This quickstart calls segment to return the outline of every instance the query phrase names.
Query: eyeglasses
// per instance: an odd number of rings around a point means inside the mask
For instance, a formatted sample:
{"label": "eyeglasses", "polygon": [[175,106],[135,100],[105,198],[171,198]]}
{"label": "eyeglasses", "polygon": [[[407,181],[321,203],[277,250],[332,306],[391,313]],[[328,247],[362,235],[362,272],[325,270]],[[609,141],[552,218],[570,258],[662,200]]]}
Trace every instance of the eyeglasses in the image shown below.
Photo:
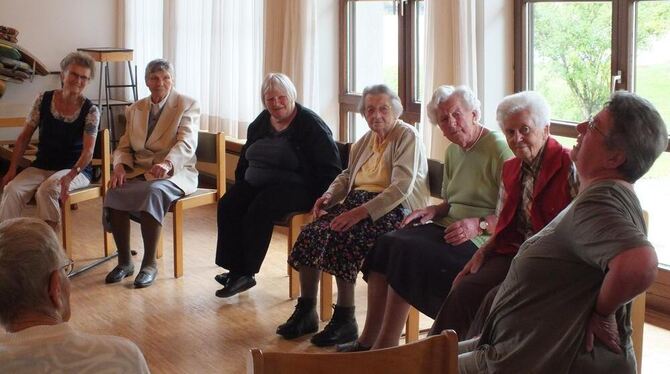
{"label": "eyeglasses", "polygon": [[88,76],[78,74],[72,71],[68,71],[69,76],[70,76],[74,79],[79,80],[83,80],[84,82],[88,82],[91,78]]}
{"label": "eyeglasses", "polygon": [[382,114],[383,115],[387,115],[391,111],[391,107],[388,105],[383,105],[377,108],[372,106],[370,106],[365,108],[366,117],[367,116],[372,116],[376,113],[378,112]]}
{"label": "eyeglasses", "polygon": [[59,268],[60,269],[58,270],[63,269],[65,275],[69,277],[72,273],[74,269],[74,262],[72,259],[68,259],[68,260],[67,264],[64,265]]}
{"label": "eyeglasses", "polygon": [[604,138],[605,137],[607,136],[596,126],[594,117],[589,117],[589,118],[587,122],[587,128],[590,130],[594,130],[601,134]]}

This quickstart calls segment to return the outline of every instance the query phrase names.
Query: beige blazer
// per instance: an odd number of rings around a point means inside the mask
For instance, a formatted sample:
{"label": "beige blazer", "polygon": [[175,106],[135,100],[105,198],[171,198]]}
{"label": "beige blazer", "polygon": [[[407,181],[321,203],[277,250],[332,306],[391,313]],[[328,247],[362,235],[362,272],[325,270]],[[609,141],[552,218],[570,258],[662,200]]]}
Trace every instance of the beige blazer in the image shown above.
{"label": "beige blazer", "polygon": [[[391,182],[389,186],[371,200],[363,204],[373,221],[383,216],[399,205],[404,206],[406,214],[413,210],[425,207],[429,196],[427,184],[427,161],[422,141],[416,129],[399,119],[388,135],[391,139],[382,156],[391,170]],[[326,192],[332,194],[329,207],[343,200],[353,187],[355,177],[362,166],[372,155],[372,144],[375,134],[371,130],[358,141],[352,145],[347,168],[331,184]]]}
{"label": "beige blazer", "polygon": [[113,165],[121,164],[125,165],[128,179],[142,174],[150,169],[152,165],[168,160],[174,165],[167,179],[175,184],[186,194],[192,193],[197,189],[198,181],[198,172],[196,168],[196,150],[198,137],[200,110],[197,102],[193,99],[177,92],[173,89],[169,95],[158,121],[151,135],[147,139],[148,120],[150,109],[150,97],[145,98],[138,101],[126,109],[126,129],[113,155]]}

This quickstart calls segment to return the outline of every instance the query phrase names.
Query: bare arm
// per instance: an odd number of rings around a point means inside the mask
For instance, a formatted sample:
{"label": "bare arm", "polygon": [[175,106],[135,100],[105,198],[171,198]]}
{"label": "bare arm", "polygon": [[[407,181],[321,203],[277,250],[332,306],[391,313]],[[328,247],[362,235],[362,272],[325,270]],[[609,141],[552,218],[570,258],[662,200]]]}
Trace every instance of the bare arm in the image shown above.
{"label": "bare arm", "polygon": [[69,187],[72,180],[78,175],[81,170],[89,165],[93,157],[94,148],[97,134],[95,135],[84,134],[83,139],[83,148],[79,158],[68,173],[60,179],[61,188],[60,197],[60,201],[65,201],[69,195]]}
{"label": "bare arm", "polygon": [[594,338],[600,340],[614,352],[621,352],[620,339],[614,314],[616,310],[650,287],[656,277],[658,261],[655,251],[651,247],[645,246],[623,251],[609,261],[608,266],[608,271],[604,279],[599,292],[593,314],[588,323],[586,334],[586,347],[589,352],[593,349]]}

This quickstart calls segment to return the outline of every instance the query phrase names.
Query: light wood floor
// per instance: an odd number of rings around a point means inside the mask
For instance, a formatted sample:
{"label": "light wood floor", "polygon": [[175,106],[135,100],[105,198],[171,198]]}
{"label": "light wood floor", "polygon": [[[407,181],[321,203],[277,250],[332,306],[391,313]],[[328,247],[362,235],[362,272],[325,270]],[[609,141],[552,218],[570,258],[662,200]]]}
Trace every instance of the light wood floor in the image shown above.
{"label": "light wood floor", "polygon": [[[244,294],[227,299],[215,298],[214,293],[220,286],[212,279],[219,270],[213,263],[216,238],[215,206],[187,210],[185,230],[185,269],[183,278],[175,279],[172,274],[171,214],[165,222],[165,257],[159,261],[159,275],[155,284],[147,289],[132,289],[132,277],[119,284],[104,285],[104,276],[116,264],[113,260],[72,280],[72,325],[87,332],[125,336],[137,343],[145,355],[153,373],[245,373],[248,349],[254,347],[270,350],[293,351],[324,351],[310,345],[308,337],[295,341],[285,341],[275,334],[276,326],[284,322],[293,311],[294,301],[288,299],[286,268],[286,237],[284,232],[276,231],[266,260],[260,273],[257,277],[258,285]],[[99,201],[81,204],[74,216],[75,261],[82,263],[102,254]],[[650,314],[648,320],[660,326],[646,325],[644,346],[643,373],[664,373],[670,364],[670,317]],[[365,283],[359,280],[357,288],[357,316],[361,329],[365,319]],[[134,260],[138,271],[142,252],[138,225],[132,225],[132,244],[140,253]],[[432,322],[424,316],[421,323],[425,329]]]}

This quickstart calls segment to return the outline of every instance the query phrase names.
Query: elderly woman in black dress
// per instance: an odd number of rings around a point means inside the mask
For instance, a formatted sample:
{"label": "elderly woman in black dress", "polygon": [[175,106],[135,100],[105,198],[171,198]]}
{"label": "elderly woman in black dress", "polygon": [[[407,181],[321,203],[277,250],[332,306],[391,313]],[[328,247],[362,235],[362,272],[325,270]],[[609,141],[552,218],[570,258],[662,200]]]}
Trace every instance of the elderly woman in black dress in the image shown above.
{"label": "elderly woman in black dress", "polygon": [[314,112],[296,102],[297,94],[294,85],[286,75],[279,73],[271,73],[265,77],[261,89],[261,97],[265,110],[249,125],[247,143],[243,146],[235,173],[236,182],[219,201],[217,214],[218,230],[216,264],[230,271],[216,275],[215,280],[224,286],[215,293],[219,297],[229,297],[253,287],[256,283],[255,276],[259,271],[268,249],[275,221],[294,211],[307,211],[341,170],[339,155],[330,130],[324,121]]}
{"label": "elderly woman in black dress", "polygon": [[140,288],[149,286],[153,283],[157,273],[155,255],[164,217],[173,201],[196,190],[198,181],[195,151],[197,146],[200,112],[198,104],[195,100],[173,89],[173,69],[171,63],[162,59],[150,61],[145,70],[145,81],[151,95],[131,105],[126,111],[126,129],[113,155],[113,172],[104,202],[104,216],[103,223],[107,231],[111,231],[118,249],[118,264],[106,277],[106,283],[116,283],[135,273],[130,254],[130,216],[140,222],[144,248],[144,255],[140,271],[135,280],[134,286]]}
{"label": "elderly woman in black dress", "polygon": [[358,110],[366,119],[370,130],[352,146],[348,166],[333,182],[328,189],[314,204],[313,211],[318,219],[302,231],[289,258],[289,263],[300,271],[301,295],[293,315],[276,330],[278,334],[289,340],[318,330],[318,318],[315,308],[315,301],[321,270],[335,275],[338,289],[337,301],[332,319],[323,331],[313,336],[311,342],[318,346],[327,346],[355,339],[359,333],[354,314],[354,287],[356,278],[364,258],[378,236],[397,228],[405,215],[414,209],[424,207],[428,194],[426,181],[427,173],[427,162],[419,135],[415,128],[398,119],[403,112],[399,97],[384,84],[365,88]]}

